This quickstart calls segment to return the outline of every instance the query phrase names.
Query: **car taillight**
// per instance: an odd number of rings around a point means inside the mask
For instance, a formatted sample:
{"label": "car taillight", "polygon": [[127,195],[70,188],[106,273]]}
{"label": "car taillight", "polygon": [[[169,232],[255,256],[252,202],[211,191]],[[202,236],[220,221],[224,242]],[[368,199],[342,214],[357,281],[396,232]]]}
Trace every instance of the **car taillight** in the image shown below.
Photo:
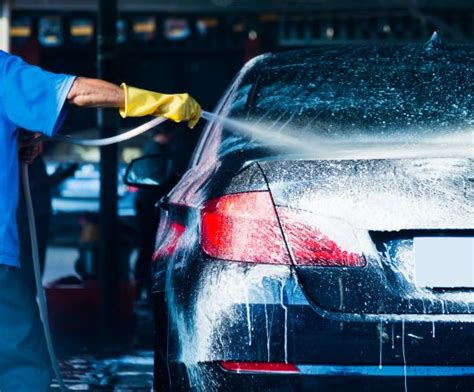
{"label": "car taillight", "polygon": [[[295,264],[305,266],[321,266],[364,267],[366,264],[366,260],[360,248],[358,240],[349,224],[340,220],[334,219],[330,219],[314,216],[309,212],[281,207],[277,209],[281,224],[285,234],[285,238],[289,245]],[[316,226],[322,226],[326,229],[324,230]]]}
{"label": "car taillight", "polygon": [[171,256],[175,250],[177,246],[179,240],[185,231],[185,226],[177,222],[172,222],[167,226],[166,230],[160,232],[165,234],[165,238],[161,239],[160,245],[154,252],[152,257],[152,261],[155,261],[160,258]]}
{"label": "car taillight", "polygon": [[343,249],[337,242],[313,226],[304,221],[305,212],[286,208],[277,208],[279,218],[277,217],[270,193],[265,191],[259,191],[227,195],[209,200],[204,205],[201,215],[201,246],[204,252],[211,257],[223,260],[287,265],[291,263],[285,241],[288,241],[293,256],[296,264],[312,266],[349,266],[353,267],[365,265],[365,259],[362,254],[357,253]]}
{"label": "car taillight", "polygon": [[277,264],[290,264],[290,260],[279,225],[270,194],[266,192],[250,192],[227,195],[207,201],[204,206],[201,215],[201,245],[204,252],[213,258],[236,261]]}
{"label": "car taillight", "polygon": [[282,373],[289,374],[298,373],[299,369],[293,364],[278,362],[245,362],[225,361],[220,362],[220,366],[224,369],[231,372],[244,373],[248,372],[253,373]]}

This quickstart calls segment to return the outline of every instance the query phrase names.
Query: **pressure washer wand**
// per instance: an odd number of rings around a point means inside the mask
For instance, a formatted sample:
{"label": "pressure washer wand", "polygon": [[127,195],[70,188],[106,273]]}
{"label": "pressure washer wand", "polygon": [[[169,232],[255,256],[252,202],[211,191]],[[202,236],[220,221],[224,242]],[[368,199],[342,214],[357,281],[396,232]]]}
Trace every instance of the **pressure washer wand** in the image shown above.
{"label": "pressure washer wand", "polygon": [[100,139],[89,139],[75,138],[70,136],[62,135],[56,135],[51,139],[45,139],[47,140],[63,142],[70,144],[85,146],[99,147],[106,146],[118,143],[129,140],[139,135],[144,133],[168,120],[163,117],[158,117],[140,126],[128,131],[118,135],[111,137]]}

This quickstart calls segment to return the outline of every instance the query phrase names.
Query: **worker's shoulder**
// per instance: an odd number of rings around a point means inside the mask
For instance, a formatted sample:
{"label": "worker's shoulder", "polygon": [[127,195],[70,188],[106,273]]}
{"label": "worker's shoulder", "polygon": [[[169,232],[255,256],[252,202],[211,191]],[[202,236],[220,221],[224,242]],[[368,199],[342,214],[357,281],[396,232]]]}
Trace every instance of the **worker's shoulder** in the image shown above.
{"label": "worker's shoulder", "polygon": [[2,50],[0,50],[0,75],[5,76],[8,74],[15,74],[19,67],[25,64],[23,60],[19,57],[15,55],[9,53]]}

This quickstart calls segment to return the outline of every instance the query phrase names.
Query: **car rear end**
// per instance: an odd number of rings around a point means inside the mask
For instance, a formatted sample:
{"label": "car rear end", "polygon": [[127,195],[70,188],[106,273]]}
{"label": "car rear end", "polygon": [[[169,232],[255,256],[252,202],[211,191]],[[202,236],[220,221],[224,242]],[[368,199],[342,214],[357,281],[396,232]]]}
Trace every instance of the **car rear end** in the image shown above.
{"label": "car rear end", "polygon": [[158,235],[155,272],[156,289],[166,291],[167,325],[166,349],[168,379],[180,387],[201,390],[378,390],[385,388],[419,390],[472,390],[474,373],[474,269],[473,254],[474,220],[472,183],[474,176],[472,128],[473,120],[472,47],[441,50],[434,55],[419,47],[391,47],[324,50],[265,58],[238,77],[219,113],[238,120],[244,135],[229,130],[235,123],[215,121],[204,137],[195,164],[170,195]]}

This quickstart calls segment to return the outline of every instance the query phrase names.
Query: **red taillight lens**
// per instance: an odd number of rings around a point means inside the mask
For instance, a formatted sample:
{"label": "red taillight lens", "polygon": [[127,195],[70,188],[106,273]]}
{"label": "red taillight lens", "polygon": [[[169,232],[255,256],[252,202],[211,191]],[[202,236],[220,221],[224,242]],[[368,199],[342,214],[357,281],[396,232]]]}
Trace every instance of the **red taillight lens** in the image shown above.
{"label": "red taillight lens", "polygon": [[[287,240],[296,264],[312,266],[337,266],[358,267],[365,266],[366,262],[362,253],[344,249],[343,241],[336,241],[329,235],[315,227],[317,219],[308,219],[308,213],[304,211],[278,207],[278,218],[269,192],[261,191],[227,195],[207,201],[202,209],[201,246],[204,252],[210,256],[219,259],[234,261],[275,264],[290,264],[290,258],[284,241]],[[342,233],[338,232],[338,237],[344,238],[353,237],[352,229],[336,224],[336,230],[343,228]],[[282,228],[286,236],[282,235]]]}
{"label": "red taillight lens", "polygon": [[270,194],[266,192],[250,192],[223,196],[206,202],[202,211],[201,244],[203,251],[211,257],[225,260],[277,264],[291,264],[281,232]]}
{"label": "red taillight lens", "polygon": [[[328,234],[314,226],[322,223],[317,217],[313,217],[311,213],[285,208],[279,208],[278,213],[282,227],[285,233],[285,237],[290,247],[296,265],[322,266],[362,267],[366,265],[366,260],[361,251],[357,240],[352,229],[347,223],[333,219],[328,225],[327,221],[325,226],[329,226],[333,234]],[[356,249],[351,251],[346,249]],[[334,239],[336,236],[338,240]]]}
{"label": "red taillight lens", "polygon": [[284,374],[298,373],[299,369],[293,364],[276,362],[242,362],[226,361],[222,361],[220,364],[222,368],[228,371],[240,373],[250,372],[253,373],[286,373]]}
{"label": "red taillight lens", "polygon": [[177,222],[171,222],[168,227],[165,234],[165,238],[161,242],[159,247],[154,252],[152,257],[152,261],[155,261],[160,258],[171,256],[175,250],[179,240],[185,231],[185,226]]}

